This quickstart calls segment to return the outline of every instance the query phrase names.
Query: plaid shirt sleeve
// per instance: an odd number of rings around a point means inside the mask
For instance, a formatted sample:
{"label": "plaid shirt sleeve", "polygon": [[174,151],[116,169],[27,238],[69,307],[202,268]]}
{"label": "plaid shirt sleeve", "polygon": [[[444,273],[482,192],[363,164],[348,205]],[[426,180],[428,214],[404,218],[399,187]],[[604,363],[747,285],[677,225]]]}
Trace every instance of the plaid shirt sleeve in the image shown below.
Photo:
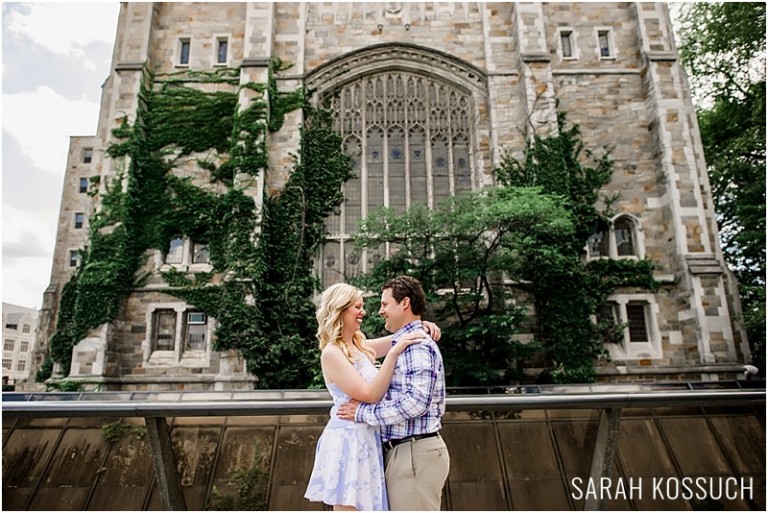
{"label": "plaid shirt sleeve", "polygon": [[388,425],[400,423],[423,415],[427,412],[436,382],[438,378],[430,348],[425,344],[415,344],[407,348],[399,357],[408,359],[404,363],[407,370],[402,377],[402,383],[400,392],[395,399],[387,399],[375,404],[361,403],[355,415],[355,421],[374,425]]}

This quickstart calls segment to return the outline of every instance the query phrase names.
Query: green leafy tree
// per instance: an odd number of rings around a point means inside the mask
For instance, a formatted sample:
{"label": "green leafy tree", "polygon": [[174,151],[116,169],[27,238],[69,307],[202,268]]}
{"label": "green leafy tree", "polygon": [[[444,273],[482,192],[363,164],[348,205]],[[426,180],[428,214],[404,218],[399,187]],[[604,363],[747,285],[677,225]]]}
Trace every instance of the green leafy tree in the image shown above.
{"label": "green leafy tree", "polygon": [[[360,247],[381,251],[382,244],[389,243],[393,255],[357,281],[362,286],[376,291],[385,280],[397,274],[410,274],[420,279],[435,310],[435,319],[445,326],[440,346],[446,357],[446,375],[450,385],[483,385],[506,384],[521,377],[522,367],[535,349],[544,349],[549,370],[539,379],[560,382],[589,382],[595,379],[594,361],[604,354],[603,345],[607,335],[615,336],[618,326],[607,321],[595,324],[591,318],[608,296],[620,287],[655,288],[651,262],[609,261],[584,264],[581,257],[587,237],[605,225],[603,215],[595,209],[601,187],[610,180],[613,166],[608,151],[598,158],[583,146],[578,126],[567,127],[564,113],[559,115],[559,135],[531,139],[520,161],[507,154],[497,172],[499,186],[447,199],[434,213],[419,205],[400,215],[389,209],[378,210],[362,221],[356,242]],[[534,342],[524,345],[514,341],[529,319],[528,303],[530,296],[535,307],[535,317]],[[380,321],[370,320],[367,329],[373,334],[380,326]],[[515,286],[502,285],[509,279]]]}
{"label": "green leafy tree", "polygon": [[[532,239],[551,239],[570,238],[573,227],[568,214],[557,197],[544,194],[537,188],[502,187],[448,198],[435,212],[419,205],[400,215],[391,209],[379,209],[363,221],[355,243],[361,248],[377,249],[387,241],[395,252],[388,261],[381,262],[369,275],[358,278],[357,283],[365,288],[378,291],[385,280],[397,274],[412,274],[422,282],[433,310],[430,314],[444,327],[440,345],[444,356],[448,384],[453,386],[507,384],[521,377],[515,369],[538,348],[537,344],[522,344],[514,338],[527,318],[527,309],[518,305],[507,287],[502,286],[502,275],[519,267],[519,255]],[[370,320],[366,328],[376,333],[380,327]]]}
{"label": "green leafy tree", "polygon": [[697,114],[725,258],[739,279],[744,316],[742,321],[747,331],[755,363],[763,370],[765,365],[765,299],[766,168],[765,149],[766,101],[765,72],[766,32],[765,3],[742,2],[724,3],[691,3],[682,5],[679,18],[680,54],[691,79],[693,96],[698,104]]}

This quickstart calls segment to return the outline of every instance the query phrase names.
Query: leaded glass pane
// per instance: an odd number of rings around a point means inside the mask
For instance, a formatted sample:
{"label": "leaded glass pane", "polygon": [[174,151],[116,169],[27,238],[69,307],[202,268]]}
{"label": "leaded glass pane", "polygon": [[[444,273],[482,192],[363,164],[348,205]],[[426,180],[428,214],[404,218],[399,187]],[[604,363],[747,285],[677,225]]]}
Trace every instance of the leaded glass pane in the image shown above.
{"label": "leaded glass pane", "polygon": [[321,271],[322,282],[326,287],[333,284],[343,282],[343,276],[341,272],[342,266],[340,255],[340,243],[337,241],[327,241],[322,248]]}
{"label": "leaded glass pane", "polygon": [[[465,191],[471,191],[474,186],[472,104],[471,95],[466,91],[435,78],[406,71],[390,71],[361,77],[346,83],[332,93],[332,104],[335,115],[335,128],[345,139],[356,177],[346,183],[344,189],[345,200],[339,214],[332,214],[326,222],[328,233],[333,236],[321,259],[323,286],[341,281],[340,276],[371,270],[376,260],[392,254],[393,246],[356,257],[348,239],[358,231],[358,220],[385,205],[401,213],[416,204],[425,204],[434,209],[440,200]],[[350,138],[356,138],[358,159],[353,158],[349,144]],[[328,267],[329,257],[334,257],[334,266]]]}

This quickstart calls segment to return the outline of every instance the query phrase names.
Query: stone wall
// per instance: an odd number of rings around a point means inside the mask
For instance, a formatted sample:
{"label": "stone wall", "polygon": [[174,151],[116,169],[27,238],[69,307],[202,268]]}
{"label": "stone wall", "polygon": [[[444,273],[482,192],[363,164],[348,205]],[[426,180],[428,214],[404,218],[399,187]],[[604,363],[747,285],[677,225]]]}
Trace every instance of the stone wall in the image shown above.
{"label": "stone wall", "polygon": [[[97,137],[73,138],[67,168],[52,277],[44,305],[40,343],[52,334],[60,292],[73,270],[65,265],[68,248],[83,245],[88,228],[73,231],[70,218],[77,208],[92,213],[112,179],[129,166],[128,158],[108,159],[102,154],[125,116],[132,123],[139,104],[139,86],[185,70],[215,71],[216,37],[228,37],[228,66],[240,69],[240,84],[267,82],[269,60],[275,56],[291,66],[276,75],[279,91],[308,87],[314,100],[364,73],[396,69],[423,73],[471,92],[475,189],[493,183],[492,171],[506,151],[520,158],[527,135],[555,133],[557,109],[568,113],[568,122],[580,125],[585,146],[598,152],[611,147],[616,171],[604,194],[619,193],[613,212],[631,215],[638,222],[642,256],[652,260],[665,286],[652,298],[660,353],[611,362],[602,372],[621,376],[634,367],[649,375],[665,375],[664,367],[699,369],[703,380],[719,376],[718,365],[731,370],[750,358],[744,335],[735,320],[740,312],[734,280],[725,267],[719,243],[712,200],[687,79],[678,59],[666,5],[659,3],[532,3],[417,2],[395,3],[283,2],[271,3],[126,3],[122,4],[111,74],[105,82]],[[231,364],[237,385],[213,385],[206,376],[222,376],[216,351],[206,357],[210,367],[147,367],[142,345],[146,343],[146,305],[162,294],[163,280],[154,272],[147,290],[137,291],[126,302],[124,315],[103,331],[105,364],[94,368],[96,345],[83,346],[81,369],[102,368],[102,378],[113,387],[239,386],[247,381],[241,364]],[[286,183],[298,152],[302,112],[289,112],[282,129],[268,135],[269,169],[266,175],[235,177],[259,209],[266,194],[276,194]],[[84,173],[101,176],[96,197],[73,193],[71,188]],[[572,33],[573,58],[564,57],[560,48],[562,30]],[[190,39],[190,65],[178,64],[180,38]],[[601,57],[597,32],[609,30],[611,55]],[[76,160],[85,145],[94,147],[93,162],[86,166]],[[240,106],[245,109],[258,92],[240,88]],[[203,184],[208,176],[190,164],[183,172]],[[147,271],[160,266],[157,255],[147,255]],[[638,294],[638,290],[621,290],[619,294]]]}

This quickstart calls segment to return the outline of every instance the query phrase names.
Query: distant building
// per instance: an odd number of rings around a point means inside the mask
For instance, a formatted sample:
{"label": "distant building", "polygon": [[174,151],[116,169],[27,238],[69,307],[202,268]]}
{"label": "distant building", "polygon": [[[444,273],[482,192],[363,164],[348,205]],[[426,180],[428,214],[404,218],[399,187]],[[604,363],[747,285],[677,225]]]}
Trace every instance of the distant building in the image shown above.
{"label": "distant building", "polygon": [[[433,207],[446,197],[488,186],[505,150],[520,153],[530,132],[546,134],[557,130],[556,106],[579,126],[587,148],[613,147],[614,175],[603,193],[618,196],[610,226],[584,242],[586,259],[650,259],[657,279],[666,284],[662,293],[628,288],[617,291],[599,313],[626,325],[622,339],[605,345],[612,360],[596,369],[600,380],[733,379],[749,359],[748,342],[737,322],[740,312],[737,285],[723,258],[701,141],[686,75],[678,56],[666,3],[601,3],[412,2],[337,3],[331,2],[168,3],[122,2],[110,75],[104,83],[97,135],[71,138],[50,287],[45,292],[41,320],[40,343],[55,333],[62,288],[76,270],[90,223],[110,182],[126,169],[125,158],[111,159],[105,153],[125,116],[134,121],[142,103],[141,87],[185,86],[237,94],[241,108],[255,92],[246,85],[267,82],[271,57],[293,65],[276,81],[279,90],[288,92],[304,86],[314,101],[334,99],[338,130],[346,144],[356,176],[345,185],[345,203],[327,221],[328,238],[318,258],[318,274],[324,285],[369,270],[389,249],[358,256],[349,242],[360,219],[382,205],[402,210],[419,201]],[[211,270],[206,245],[187,237],[168,239],[167,251],[150,251],[140,272],[149,278],[127,296],[117,320],[92,331],[73,348],[71,378],[113,389],[234,389],[251,387],[256,377],[249,374],[241,354],[213,350],[215,321],[173,294],[159,272],[172,268],[187,273]],[[245,191],[257,205],[285,184],[298,148],[302,111],[287,112],[281,130],[267,135],[270,171],[255,178]],[[207,170],[190,158],[170,172],[193,179],[197,186],[219,193]],[[234,82],[200,83],[199,76],[230,68]],[[46,350],[43,343],[35,361],[40,366]]]}
{"label": "distant building", "polygon": [[38,310],[2,302],[3,342],[2,371],[3,384],[14,384],[28,379],[32,371],[32,360],[37,330]]}

